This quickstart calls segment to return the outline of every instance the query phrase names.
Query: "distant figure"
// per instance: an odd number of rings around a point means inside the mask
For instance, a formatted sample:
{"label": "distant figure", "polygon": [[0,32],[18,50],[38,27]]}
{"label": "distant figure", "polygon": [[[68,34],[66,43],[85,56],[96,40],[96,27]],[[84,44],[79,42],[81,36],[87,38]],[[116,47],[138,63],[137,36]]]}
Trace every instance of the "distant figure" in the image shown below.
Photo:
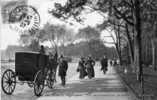
{"label": "distant figure", "polygon": [[66,77],[66,73],[68,68],[68,63],[64,58],[62,54],[59,60],[59,73],[58,73],[61,79],[63,87],[64,85],[65,87],[66,82],[65,77]]}
{"label": "distant figure", "polygon": [[43,45],[41,45],[39,53],[40,52],[41,54],[45,54],[45,49]]}
{"label": "distant figure", "polygon": [[112,66],[114,66],[114,60],[112,60]]}
{"label": "distant figure", "polygon": [[110,66],[113,66],[112,60],[110,60]]}
{"label": "distant figure", "polygon": [[115,58],[114,60],[114,66],[118,65],[117,64],[117,60]]}
{"label": "distant figure", "polygon": [[58,58],[58,55],[57,50],[54,55],[54,58],[57,62]]}
{"label": "distant figure", "polygon": [[89,56],[85,64],[86,66],[88,77],[91,78],[95,77],[95,73],[94,69],[95,61],[91,58],[93,57]]}
{"label": "distant figure", "polygon": [[81,57],[79,62],[78,65],[77,72],[79,72],[80,73],[79,78],[82,79],[87,75],[86,69],[85,66],[85,62],[83,57]]}
{"label": "distant figure", "polygon": [[104,73],[105,74],[107,70],[108,62],[108,61],[105,55],[104,56],[101,60],[101,69]]}
{"label": "distant figure", "polygon": [[55,67],[55,82],[56,80],[56,75],[58,63],[58,55],[57,50],[54,55],[54,60],[57,64]]}

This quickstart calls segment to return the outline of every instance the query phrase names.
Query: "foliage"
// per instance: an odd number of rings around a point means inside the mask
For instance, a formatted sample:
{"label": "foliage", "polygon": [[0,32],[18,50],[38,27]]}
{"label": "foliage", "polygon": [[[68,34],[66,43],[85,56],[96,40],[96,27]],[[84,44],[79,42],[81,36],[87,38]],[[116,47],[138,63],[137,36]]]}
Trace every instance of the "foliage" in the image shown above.
{"label": "foliage", "polygon": [[8,59],[12,60],[15,60],[15,52],[22,51],[32,51],[29,47],[25,47],[12,45],[9,45],[4,52],[3,50],[1,54],[1,59],[4,60],[10,60]]}
{"label": "foliage", "polygon": [[95,28],[93,28],[89,26],[82,29],[79,29],[78,33],[76,37],[79,38],[83,38],[88,41],[90,41],[92,39],[99,39],[100,37],[100,31]]}
{"label": "foliage", "polygon": [[72,29],[68,29],[66,26],[62,25],[55,25],[47,23],[48,24],[45,24],[43,28],[39,30],[34,34],[29,33],[27,34],[22,34],[20,37],[20,43],[23,45],[28,46],[34,50],[37,50],[35,49],[39,48],[39,44],[44,42],[48,42],[47,41],[52,45],[50,46],[56,49],[54,50],[57,50],[57,46],[65,45],[70,42],[74,41],[75,37],[74,39],[74,33]]}
{"label": "foliage", "polygon": [[90,55],[96,59],[101,59],[99,58],[103,57],[104,54],[107,55],[108,58],[117,58],[117,54],[116,53],[115,48],[111,47],[112,48],[107,47],[99,40],[91,40],[88,42],[82,42],[75,44],[70,44],[65,47],[60,47],[61,50],[65,52],[62,52],[67,56],[71,56],[82,57],[80,56],[86,57]]}

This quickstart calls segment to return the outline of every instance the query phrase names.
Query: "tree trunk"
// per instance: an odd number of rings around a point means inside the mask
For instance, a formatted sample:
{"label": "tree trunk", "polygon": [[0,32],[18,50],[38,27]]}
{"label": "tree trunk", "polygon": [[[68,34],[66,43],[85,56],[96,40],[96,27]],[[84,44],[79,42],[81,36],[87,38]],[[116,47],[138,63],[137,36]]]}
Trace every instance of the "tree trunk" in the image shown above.
{"label": "tree trunk", "polygon": [[157,39],[153,39],[152,42],[152,61],[153,59],[152,63],[154,70],[157,70],[157,44],[156,46],[157,42]]}
{"label": "tree trunk", "polygon": [[119,49],[118,43],[115,43],[115,45],[117,53],[119,60],[120,65],[121,65],[121,61],[122,57],[121,59],[121,53]]}
{"label": "tree trunk", "polygon": [[132,42],[131,37],[129,33],[128,26],[127,23],[125,27],[126,27],[126,32],[128,40],[129,49],[130,55],[131,59],[130,57],[131,61],[131,64],[133,64],[134,60],[134,56],[132,44],[131,40]]}
{"label": "tree trunk", "polygon": [[120,66],[122,64],[121,51],[121,43],[120,30],[120,25],[118,25],[117,36],[118,36],[117,39],[118,40],[117,43],[117,48],[119,55],[119,60]]}
{"label": "tree trunk", "polygon": [[153,59],[152,63],[154,70],[157,70],[157,20],[154,24],[154,38],[152,40],[152,48],[153,52],[152,53],[153,55],[151,56],[153,57],[152,61]]}
{"label": "tree trunk", "polygon": [[136,31],[135,36],[135,51],[136,65],[138,69],[137,77],[137,81],[138,79],[140,82],[143,77],[143,70],[141,60],[141,25],[140,10],[140,4],[139,0],[135,0],[135,10],[134,14],[135,24],[134,22],[135,26],[134,24],[135,28],[135,33]]}

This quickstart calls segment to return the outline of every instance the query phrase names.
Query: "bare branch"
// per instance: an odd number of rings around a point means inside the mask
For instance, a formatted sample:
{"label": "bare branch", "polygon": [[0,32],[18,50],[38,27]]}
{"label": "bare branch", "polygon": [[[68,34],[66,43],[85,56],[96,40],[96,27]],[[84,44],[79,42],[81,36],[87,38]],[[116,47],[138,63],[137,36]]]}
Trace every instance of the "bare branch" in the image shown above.
{"label": "bare branch", "polygon": [[[118,14],[119,14],[122,19],[123,19],[129,24],[133,26],[134,24],[134,23],[128,20],[125,14],[121,13],[115,6],[113,7]],[[117,15],[116,17],[118,17]]]}

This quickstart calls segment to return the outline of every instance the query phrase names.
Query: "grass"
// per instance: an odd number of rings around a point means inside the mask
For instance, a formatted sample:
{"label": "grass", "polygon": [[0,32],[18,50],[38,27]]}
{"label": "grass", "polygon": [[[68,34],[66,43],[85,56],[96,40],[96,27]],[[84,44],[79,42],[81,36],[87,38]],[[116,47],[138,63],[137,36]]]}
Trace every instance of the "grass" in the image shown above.
{"label": "grass", "polygon": [[[147,67],[143,67],[144,77],[144,95],[146,95],[145,100],[157,100],[157,71],[154,71],[153,68]],[[141,90],[141,86],[139,81],[137,81],[136,73],[133,73],[131,67],[129,66],[115,66],[116,69],[118,73],[124,81],[131,89],[134,93],[135,93],[136,97],[140,98],[141,92],[142,94]],[[127,69],[127,73],[125,73],[124,69],[126,68]]]}

